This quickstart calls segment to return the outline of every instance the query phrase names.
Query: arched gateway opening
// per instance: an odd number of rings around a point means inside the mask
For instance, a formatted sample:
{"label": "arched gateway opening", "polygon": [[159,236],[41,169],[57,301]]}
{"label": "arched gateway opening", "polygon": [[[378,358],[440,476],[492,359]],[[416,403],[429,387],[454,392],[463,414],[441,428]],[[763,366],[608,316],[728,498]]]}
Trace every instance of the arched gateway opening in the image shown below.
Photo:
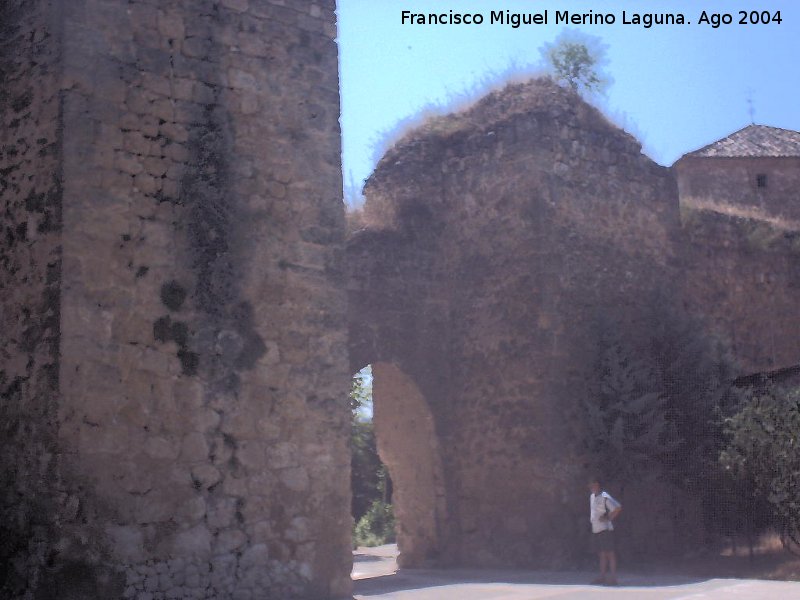
{"label": "arched gateway opening", "polygon": [[388,469],[393,485],[393,499],[400,567],[415,567],[452,562],[446,550],[451,539],[453,520],[448,507],[451,490],[443,464],[449,464],[444,441],[451,422],[446,406],[449,336],[447,302],[432,283],[444,276],[435,265],[436,226],[432,220],[416,220],[405,214],[415,225],[413,231],[378,224],[352,233],[347,241],[345,258],[348,305],[348,349],[351,372],[356,372],[367,364],[372,364],[374,422],[378,453]]}
{"label": "arched gateway opening", "polygon": [[[12,0],[0,3],[0,189],[2,193],[0,293],[0,556],[0,598],[185,598],[189,599],[340,598],[351,592],[347,377],[368,363],[375,368],[375,416],[379,450],[394,479],[401,563],[548,564],[568,559],[571,506],[582,509],[570,406],[585,388],[589,309],[622,297],[633,312],[658,282],[674,282],[676,296],[733,333],[754,330],[776,310],[746,311],[764,297],[783,299],[782,322],[796,323],[796,252],[777,243],[756,249],[731,222],[697,214],[692,230],[681,228],[674,174],[646,160],[636,140],[610,126],[598,112],[549,81],[513,86],[476,104],[472,112],[439,120],[386,155],[367,185],[366,228],[344,239],[335,2],[86,0],[70,2]],[[792,327],[784,327],[788,340],[771,367],[798,363]],[[763,343],[747,334],[736,353],[757,363]],[[764,283],[742,275],[764,272],[766,264],[778,279],[765,296]],[[728,294],[733,279],[747,296]]]}
{"label": "arched gateway opening", "polygon": [[392,484],[392,504],[395,517],[397,542],[399,552],[398,565],[402,567],[419,566],[436,559],[440,549],[441,528],[446,512],[441,457],[432,414],[424,397],[413,380],[394,364],[379,362],[372,365],[373,422],[379,457],[389,472]]}

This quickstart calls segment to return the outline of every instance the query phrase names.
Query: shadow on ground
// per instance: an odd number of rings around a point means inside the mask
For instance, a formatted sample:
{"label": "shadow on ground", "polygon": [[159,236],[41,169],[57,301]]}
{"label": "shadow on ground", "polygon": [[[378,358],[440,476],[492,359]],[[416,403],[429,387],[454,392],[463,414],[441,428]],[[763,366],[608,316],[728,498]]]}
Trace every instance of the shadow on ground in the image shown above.
{"label": "shadow on ground", "polygon": [[[468,569],[453,569],[431,570],[404,569],[395,573],[354,580],[354,593],[359,596],[381,595],[394,592],[449,586],[456,582],[467,585],[472,584],[543,585],[560,586],[586,586],[597,576],[593,572],[568,572],[510,571]],[[704,582],[707,578],[676,576],[651,576],[623,573],[620,577],[620,587],[661,587],[680,586]]]}
{"label": "shadow on ground", "polygon": [[693,598],[728,598],[732,594],[746,598],[783,597],[800,598],[800,583],[761,582],[754,579],[769,578],[774,571],[776,559],[757,561],[740,559],[698,558],[676,564],[662,564],[650,569],[622,570],[619,575],[620,587],[614,588],[590,585],[597,573],[585,570],[551,572],[502,569],[396,569],[396,546],[384,546],[376,548],[361,548],[354,553],[354,594],[359,600],[371,598],[392,600],[410,598],[423,600],[452,598],[473,599],[494,598],[513,599],[522,598],[527,600],[557,596],[565,600],[589,596],[597,598],[651,598],[655,600],[684,597],[687,593]]}

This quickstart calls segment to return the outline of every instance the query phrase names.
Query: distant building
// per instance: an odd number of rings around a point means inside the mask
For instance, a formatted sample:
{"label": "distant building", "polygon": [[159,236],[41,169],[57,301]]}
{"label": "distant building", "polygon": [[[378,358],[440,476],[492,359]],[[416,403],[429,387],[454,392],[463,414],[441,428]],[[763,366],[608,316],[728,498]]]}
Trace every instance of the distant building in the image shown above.
{"label": "distant building", "polygon": [[716,209],[744,216],[778,218],[800,221],[800,132],[761,125],[750,125],[732,134],[681,157],[674,165],[677,174],[681,206]]}

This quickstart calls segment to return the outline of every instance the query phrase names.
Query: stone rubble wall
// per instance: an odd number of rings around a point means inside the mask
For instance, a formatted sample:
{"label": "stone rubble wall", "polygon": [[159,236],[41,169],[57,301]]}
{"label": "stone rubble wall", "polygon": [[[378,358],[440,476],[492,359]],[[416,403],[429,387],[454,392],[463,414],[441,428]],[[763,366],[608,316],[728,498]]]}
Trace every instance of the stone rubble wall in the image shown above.
{"label": "stone rubble wall", "polygon": [[[392,374],[381,384],[381,368],[375,371],[376,416],[382,403],[420,394],[425,405],[416,416],[432,415],[433,429],[418,427],[408,436],[438,449],[442,466],[444,510],[419,506],[400,510],[400,550],[406,564],[506,564],[560,566],[574,563],[576,551],[585,546],[584,472],[591,460],[582,454],[578,399],[593,395],[593,371],[601,323],[615,320],[615,335],[635,348],[664,318],[685,311],[708,328],[708,334],[729,345],[743,373],[773,371],[800,363],[797,343],[800,238],[792,218],[796,160],[724,161],[739,177],[725,177],[713,161],[680,161],[674,170],[658,166],[642,154],[638,141],[609,124],[598,111],[545,79],[491,93],[462,112],[431,119],[388,151],[365,186],[364,228],[348,241],[351,371],[375,361],[401,371],[411,383]],[[620,539],[630,555],[681,552],[702,542],[702,511],[696,499],[666,485],[654,496],[648,487],[629,485],[625,491],[627,529]],[[409,482],[426,470],[397,460],[402,442],[378,441],[393,477]],[[769,188],[758,199],[747,191],[760,171],[768,172]],[[436,522],[419,532],[413,526],[432,515]],[[650,542],[655,536],[663,542],[655,549]]]}
{"label": "stone rubble wall", "polygon": [[[350,592],[350,524],[346,333],[341,250],[345,228],[341,192],[337,51],[333,2],[242,0],[78,0],[21,14],[27,28],[41,27],[35,19],[52,19],[63,33],[63,45],[51,55],[61,71],[60,126],[23,121],[31,154],[62,140],[54,159],[61,169],[60,181],[45,164],[27,165],[35,182],[19,192],[8,225],[18,236],[23,216],[36,243],[16,244],[9,255],[29,272],[3,271],[20,291],[6,317],[26,306],[35,320],[60,316],[60,348],[52,326],[29,344],[35,360],[13,357],[19,367],[2,386],[28,403],[37,394],[26,381],[46,387],[41,409],[58,439],[56,456],[63,496],[62,509],[38,593],[115,598],[334,598]],[[48,83],[36,73],[19,73],[19,88],[3,98],[3,118],[12,119],[26,80]],[[34,89],[34,111],[55,113],[46,90]],[[31,324],[19,323],[6,331],[17,341]],[[42,225],[63,197],[63,217]],[[63,266],[51,240],[62,244]],[[30,405],[5,409],[32,412]]]}
{"label": "stone rubble wall", "polygon": [[[708,319],[717,335],[728,341],[744,373],[765,372],[800,364],[800,350],[796,342],[798,331],[800,275],[797,258],[800,253],[800,215],[798,189],[800,182],[800,158],[709,158],[686,156],[673,166],[678,179],[682,215],[680,236],[681,268],[685,280],[684,295],[692,310]],[[756,186],[759,173],[767,175],[767,187]]]}
{"label": "stone rubble wall", "polygon": [[0,4],[0,197],[3,201],[0,216],[0,597],[11,598],[28,593],[39,583],[42,566],[50,560],[55,533],[53,518],[64,498],[58,492],[57,413],[61,264],[61,142],[59,84],[60,33],[55,2],[18,0]]}
{"label": "stone rubble wall", "polygon": [[[578,397],[590,391],[594,323],[599,315],[613,310],[627,315],[626,334],[634,336],[648,327],[647,300],[676,276],[674,243],[679,221],[676,183],[673,174],[643,156],[638,142],[609,124],[598,112],[549,81],[535,81],[489,95],[464,112],[431,121],[388,152],[365,187],[367,230],[355,234],[349,244],[351,302],[360,306],[357,314],[351,309],[351,345],[403,370],[421,392],[433,415],[436,446],[440,447],[446,505],[435,546],[439,554],[417,559],[438,559],[439,563],[562,566],[573,561],[585,530],[584,468],[574,425]],[[658,533],[655,527],[635,533],[641,540]],[[695,526],[694,511],[686,511],[686,530]],[[381,402],[378,371],[375,384],[375,407]],[[421,535],[419,543],[433,545]]]}
{"label": "stone rubble wall", "polygon": [[[444,253],[451,267],[452,361],[453,408],[458,420],[444,445],[459,477],[451,493],[460,520],[452,525],[458,545],[452,552],[460,562],[554,566],[574,564],[574,552],[584,546],[585,517],[584,476],[577,400],[591,395],[597,322],[602,315],[625,314],[621,336],[633,339],[648,329],[646,307],[650,295],[672,279],[672,239],[678,219],[675,181],[669,172],[644,157],[637,142],[607,123],[596,111],[552,85],[540,83],[528,110],[514,112],[461,140],[452,140],[443,161],[448,218],[453,236]],[[655,533],[654,527],[635,532],[634,538],[646,539]]]}
{"label": "stone rubble wall", "polygon": [[417,213],[407,213],[397,229],[365,230],[356,233],[349,241],[346,254],[348,301],[350,370],[355,373],[369,363],[373,366],[373,405],[378,451],[394,482],[393,501],[397,523],[397,537],[400,548],[399,565],[411,567],[441,563],[446,550],[448,501],[446,488],[447,478],[443,471],[441,437],[454,416],[447,413],[450,359],[450,328],[446,265],[439,259],[440,243],[438,220],[421,205]]}
{"label": "stone rubble wall", "polygon": [[683,250],[681,270],[685,279],[683,295],[693,312],[704,315],[715,334],[728,341],[743,373],[767,372],[790,367],[800,364],[800,347],[797,342],[800,329],[800,231],[776,226],[766,221],[739,217],[709,210],[695,210],[687,206],[682,208],[681,246]]}
{"label": "stone rubble wall", "polygon": [[[740,216],[783,220],[791,222],[796,228],[800,222],[800,157],[714,158],[685,156],[673,165],[678,177],[681,204],[688,207],[716,207],[721,210],[740,211]],[[766,175],[766,187],[758,188],[757,175]]]}
{"label": "stone rubble wall", "polygon": [[[579,397],[591,393],[589,372],[599,314],[625,314],[623,335],[635,338],[648,328],[652,304],[667,298],[706,316],[748,369],[767,370],[796,364],[797,235],[793,230],[701,210],[679,214],[676,174],[642,156],[639,143],[551,81],[517,85],[490,95],[463,113],[435,119],[388,152],[367,184],[366,224],[344,245],[335,9],[333,0],[76,0],[68,2],[8,0],[0,6],[0,308],[0,478],[0,592],[7,598],[79,598],[328,599],[351,592],[348,376],[374,363],[378,446],[397,482],[402,564],[561,565],[572,562],[585,528],[584,457],[574,429]],[[679,505],[679,522],[628,513],[637,525],[626,546],[643,552],[654,535],[679,548],[698,530],[696,505],[667,491],[658,495],[666,505]]]}

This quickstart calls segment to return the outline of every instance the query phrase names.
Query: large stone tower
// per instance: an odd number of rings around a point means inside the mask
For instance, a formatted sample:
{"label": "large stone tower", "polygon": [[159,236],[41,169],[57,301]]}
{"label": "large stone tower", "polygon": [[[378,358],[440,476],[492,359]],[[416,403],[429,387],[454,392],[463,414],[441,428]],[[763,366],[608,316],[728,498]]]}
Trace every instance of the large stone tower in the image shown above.
{"label": "large stone tower", "polygon": [[72,2],[13,0],[0,4],[0,149],[2,322],[0,326],[1,461],[0,526],[3,598],[326,598],[344,595],[350,587],[347,372],[341,254],[343,232],[334,1],[206,0],[79,0]]}

